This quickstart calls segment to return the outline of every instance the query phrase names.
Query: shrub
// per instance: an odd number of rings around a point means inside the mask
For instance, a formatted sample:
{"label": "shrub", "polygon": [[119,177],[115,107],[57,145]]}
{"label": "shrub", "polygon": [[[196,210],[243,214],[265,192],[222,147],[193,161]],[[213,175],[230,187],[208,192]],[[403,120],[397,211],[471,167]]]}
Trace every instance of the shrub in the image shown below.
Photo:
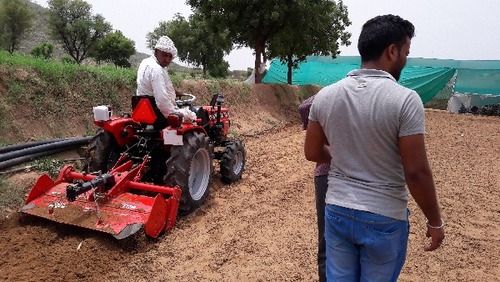
{"label": "shrub", "polygon": [[48,59],[52,58],[54,47],[52,44],[48,43],[44,43],[34,48],[30,53],[33,56],[39,58]]}

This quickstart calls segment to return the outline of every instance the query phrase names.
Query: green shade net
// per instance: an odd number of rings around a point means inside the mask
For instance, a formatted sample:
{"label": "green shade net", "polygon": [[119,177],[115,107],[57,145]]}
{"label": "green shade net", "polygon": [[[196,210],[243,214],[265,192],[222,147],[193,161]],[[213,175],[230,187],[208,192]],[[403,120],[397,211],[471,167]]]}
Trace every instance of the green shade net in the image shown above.
{"label": "green shade net", "polygon": [[491,95],[500,96],[500,61],[496,60],[453,60],[435,59],[413,58],[408,62],[412,65],[436,67],[448,67],[457,69],[457,78],[454,92],[472,95]]}
{"label": "green shade net", "polygon": [[417,66],[406,66],[402,73],[399,83],[404,86],[414,90],[418,93],[424,103],[428,102],[442,90],[453,76],[455,72],[455,69],[447,68],[423,67]]}
{"label": "green shade net", "polygon": [[455,87],[455,92],[467,94],[487,94],[491,95],[500,96],[500,70],[489,69],[491,70],[464,69],[458,69],[457,81]]}
{"label": "green shade net", "polygon": [[[418,58],[410,58],[401,76],[399,83],[416,91],[420,96],[423,102],[426,103],[442,90],[458,70],[455,92],[463,93],[500,95],[500,61],[467,61],[432,59]],[[293,71],[292,84],[299,85],[308,85],[313,84],[325,86],[341,80],[352,70],[359,68],[361,63],[359,56],[342,56],[335,59],[324,56],[309,56],[306,61],[301,63],[298,69]],[[264,78],[262,83],[279,84],[287,84],[287,66],[276,59],[272,61],[271,65]]]}

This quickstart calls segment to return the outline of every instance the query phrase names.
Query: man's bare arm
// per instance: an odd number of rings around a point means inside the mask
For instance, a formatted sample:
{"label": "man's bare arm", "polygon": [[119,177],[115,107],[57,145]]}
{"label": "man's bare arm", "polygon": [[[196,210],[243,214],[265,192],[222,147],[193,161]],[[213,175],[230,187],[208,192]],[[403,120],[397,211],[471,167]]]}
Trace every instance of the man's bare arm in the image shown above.
{"label": "man's bare arm", "polygon": [[305,141],[304,148],[304,153],[307,160],[319,163],[329,163],[331,159],[330,154],[326,146],[328,142],[321,126],[318,122],[313,121],[309,120],[307,128]]}
{"label": "man's bare arm", "polygon": [[[426,248],[428,252],[438,248],[444,238],[444,233],[443,224],[438,203],[432,173],[427,158],[425,146],[424,134],[399,137],[399,147],[407,185],[411,194],[424,214],[428,221],[427,236],[432,238],[431,245]],[[433,227],[440,227],[442,228],[431,228]]]}

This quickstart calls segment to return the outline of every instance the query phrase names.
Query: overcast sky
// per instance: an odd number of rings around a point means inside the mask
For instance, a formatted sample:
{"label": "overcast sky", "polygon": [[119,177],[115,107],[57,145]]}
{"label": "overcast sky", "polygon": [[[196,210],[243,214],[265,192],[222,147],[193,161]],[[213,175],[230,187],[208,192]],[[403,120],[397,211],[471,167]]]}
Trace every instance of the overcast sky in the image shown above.
{"label": "overcast sky", "polygon": [[[500,60],[500,21],[497,16],[500,11],[500,0],[415,0],[411,1],[391,0],[368,1],[364,0],[344,0],[344,4],[348,7],[349,15],[352,25],[347,29],[352,33],[351,46],[341,48],[341,55],[358,55],[356,44],[359,33],[364,22],[373,17],[379,15],[393,13],[411,21],[416,26],[416,37],[412,40],[411,57],[418,57],[452,59],[485,59]],[[188,17],[191,12],[190,7],[185,4],[185,0],[85,0],[93,6],[93,12],[103,15],[112,24],[114,29],[120,30],[128,37],[135,41],[138,52],[152,53],[146,46],[146,34],[154,29],[160,21],[169,21],[176,12]],[[233,51],[226,59],[230,64],[230,69],[245,69],[253,66],[254,58],[249,47]],[[47,0],[31,0],[45,7],[47,7]]]}

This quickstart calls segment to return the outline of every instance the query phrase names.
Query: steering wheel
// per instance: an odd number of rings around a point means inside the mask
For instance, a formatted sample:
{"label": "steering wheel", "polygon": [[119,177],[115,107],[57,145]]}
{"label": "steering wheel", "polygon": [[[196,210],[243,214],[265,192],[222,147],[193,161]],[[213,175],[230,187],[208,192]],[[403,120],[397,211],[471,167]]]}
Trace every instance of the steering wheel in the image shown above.
{"label": "steering wheel", "polygon": [[179,108],[188,106],[189,107],[193,106],[193,102],[197,99],[196,98],[194,95],[186,93],[184,93],[179,97],[178,95],[176,98],[176,103]]}

